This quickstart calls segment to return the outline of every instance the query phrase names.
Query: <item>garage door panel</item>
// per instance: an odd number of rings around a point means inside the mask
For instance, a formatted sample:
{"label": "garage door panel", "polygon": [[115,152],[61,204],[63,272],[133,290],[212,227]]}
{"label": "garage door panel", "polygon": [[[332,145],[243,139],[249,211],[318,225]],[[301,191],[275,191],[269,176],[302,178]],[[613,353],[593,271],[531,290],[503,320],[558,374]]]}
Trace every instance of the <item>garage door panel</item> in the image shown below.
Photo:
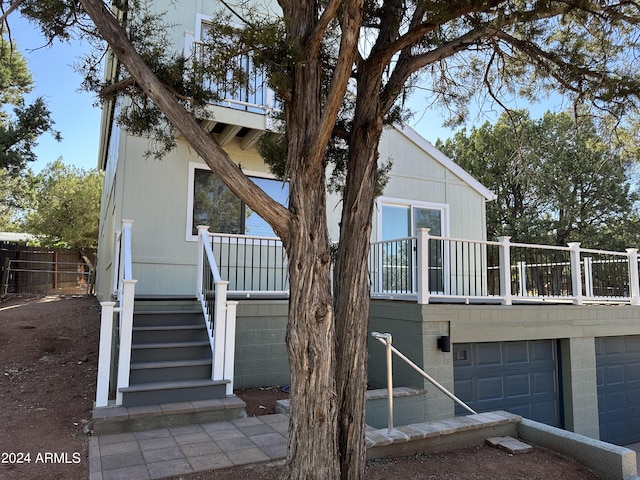
{"label": "garage door panel", "polygon": [[529,396],[531,393],[529,378],[529,375],[525,374],[520,374],[516,375],[510,375],[506,376],[505,380],[506,390],[506,394],[507,398],[512,398],[524,396]]}
{"label": "garage door panel", "polygon": [[640,335],[596,338],[596,350],[598,406],[601,439],[610,442],[623,445],[640,442]]}
{"label": "garage door panel", "polygon": [[630,354],[636,353],[640,354],[640,336],[628,336],[623,338],[625,338],[625,349],[626,353],[632,353]]}
{"label": "garage door panel", "polygon": [[631,383],[635,382],[640,384],[640,362],[635,363],[627,363],[625,366],[625,379],[627,383]]}
{"label": "garage door panel", "polygon": [[477,384],[477,395],[478,401],[495,400],[503,397],[503,377],[490,377],[478,379]]}
{"label": "garage door panel", "polygon": [[551,393],[555,394],[557,390],[557,378],[555,372],[535,372],[531,374],[534,386],[534,391],[537,393]]}
{"label": "garage door panel", "polygon": [[[531,418],[533,414],[532,413],[531,404],[517,404],[515,405],[511,405],[508,407],[508,411],[514,414],[519,415],[525,418]],[[505,408],[500,410],[506,410]]]}
{"label": "garage door panel", "polygon": [[546,365],[551,360],[555,361],[556,353],[556,349],[555,342],[551,341],[541,341],[537,342],[531,342],[529,349],[532,351],[531,360],[534,364],[539,363]]}
{"label": "garage door panel", "polygon": [[473,386],[473,382],[470,378],[466,380],[454,380],[454,391],[458,394],[459,398],[468,398],[472,396],[474,390]]}
{"label": "garage door panel", "polygon": [[613,365],[605,368],[605,372],[604,383],[611,386],[618,385],[624,385],[625,381],[625,369],[624,365]]}
{"label": "garage door panel", "polygon": [[526,349],[526,342],[508,342],[504,348],[505,355],[504,364],[520,364],[529,362],[529,352],[527,347]]}
{"label": "garage door panel", "polygon": [[551,399],[547,401],[537,402],[533,403],[531,407],[531,416],[536,418],[540,423],[550,424],[556,421],[555,415],[552,414],[557,407],[555,399]]}
{"label": "garage door panel", "polygon": [[[505,410],[537,421],[541,421],[556,426],[561,426],[555,340],[538,340],[534,341],[496,342],[469,344],[453,344],[455,394],[477,411]],[[464,415],[465,410],[456,405],[456,413]]]}
{"label": "garage door panel", "polygon": [[472,363],[477,366],[490,366],[502,365],[502,354],[500,346],[500,343],[488,343],[486,344],[475,344],[474,355],[476,360]]}

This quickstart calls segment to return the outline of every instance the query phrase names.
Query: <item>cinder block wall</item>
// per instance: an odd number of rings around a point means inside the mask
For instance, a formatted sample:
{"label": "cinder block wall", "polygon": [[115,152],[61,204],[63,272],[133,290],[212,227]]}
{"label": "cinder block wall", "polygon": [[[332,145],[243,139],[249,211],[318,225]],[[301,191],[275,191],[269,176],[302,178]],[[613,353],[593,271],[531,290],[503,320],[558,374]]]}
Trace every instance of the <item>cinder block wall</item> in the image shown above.
{"label": "cinder block wall", "polygon": [[239,302],[237,313],[234,388],[239,389],[287,385],[290,381],[290,373],[285,340],[286,335],[288,304],[287,300],[251,300]]}

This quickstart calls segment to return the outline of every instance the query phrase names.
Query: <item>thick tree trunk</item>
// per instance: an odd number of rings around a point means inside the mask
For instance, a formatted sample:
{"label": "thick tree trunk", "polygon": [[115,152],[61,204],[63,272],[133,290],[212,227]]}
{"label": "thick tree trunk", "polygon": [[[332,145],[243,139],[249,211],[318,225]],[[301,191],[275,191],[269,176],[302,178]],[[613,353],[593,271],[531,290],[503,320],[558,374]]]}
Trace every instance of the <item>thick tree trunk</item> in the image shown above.
{"label": "thick tree trunk", "polygon": [[368,266],[373,209],[378,181],[378,146],[382,128],[382,122],[375,93],[380,86],[375,80],[368,82],[364,75],[359,79],[358,100],[365,97],[368,101],[358,102],[349,147],[348,171],[344,193],[339,246],[334,277],[334,303],[336,319],[336,382],[338,397],[338,436],[341,466],[341,476],[343,480],[363,480],[366,463],[366,450],[364,433],[365,421],[365,393],[367,385],[367,350],[370,303],[370,290]]}
{"label": "thick tree trunk", "polygon": [[[288,253],[291,285],[287,339],[291,377],[291,410],[289,434],[288,462],[289,466],[288,479],[315,479],[322,480],[339,478],[336,421],[334,330],[332,301],[330,285],[330,255],[327,231],[319,226],[326,226],[326,202],[323,189],[316,188],[313,195],[307,195],[308,191],[304,191],[294,202],[305,202],[305,217],[298,220]],[[317,180],[322,185],[324,179],[319,176]]]}
{"label": "thick tree trunk", "polygon": [[284,9],[286,18],[296,17],[290,23],[290,37],[298,42],[305,58],[294,67],[291,94],[285,105],[285,113],[287,128],[287,174],[290,184],[289,209],[294,218],[289,229],[291,233],[287,248],[291,289],[290,293],[287,344],[291,375],[291,408],[288,451],[288,480],[327,480],[339,478],[336,417],[335,372],[335,332],[330,277],[331,261],[326,213],[326,188],[324,148],[318,149],[316,143],[318,133],[321,129],[322,97],[322,65],[319,48],[306,48],[317,23],[317,4],[313,2],[292,2]]}

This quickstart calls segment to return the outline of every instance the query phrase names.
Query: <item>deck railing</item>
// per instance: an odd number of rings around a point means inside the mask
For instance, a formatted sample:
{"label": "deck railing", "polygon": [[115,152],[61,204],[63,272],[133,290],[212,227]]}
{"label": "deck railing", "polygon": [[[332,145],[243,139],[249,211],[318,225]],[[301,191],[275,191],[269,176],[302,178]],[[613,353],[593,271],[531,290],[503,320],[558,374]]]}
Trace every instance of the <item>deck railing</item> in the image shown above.
{"label": "deck railing", "polygon": [[[429,235],[428,229],[423,229],[415,236],[372,243],[368,263],[372,297],[409,300],[423,304],[437,302],[490,303],[506,304],[539,302],[556,303],[613,303],[640,304],[640,287],[638,279],[638,249],[628,249],[624,252],[584,249],[576,242],[565,247],[512,243],[509,237],[502,237],[496,241],[472,240]],[[219,234],[206,234],[222,279],[228,280],[228,293],[236,297],[287,296],[289,291],[286,253],[280,240],[274,238]]]}
{"label": "deck railing", "polygon": [[[119,389],[129,386],[134,301],[136,280],[132,279],[131,232],[133,221],[129,220],[122,220],[122,230],[115,233],[114,244],[114,258],[111,267],[113,271],[114,301],[102,302],[99,357],[98,362],[98,371],[96,391],[96,407],[104,407],[108,405],[109,395],[109,383],[111,376],[111,358],[114,351],[113,344],[118,344],[118,352],[116,386],[116,405],[122,405],[122,394]],[[114,325],[117,317],[119,326]]]}
{"label": "deck railing", "polygon": [[212,380],[228,380],[226,391],[227,396],[233,394],[236,318],[236,311],[237,301],[227,301],[228,281],[222,279],[213,249],[207,226],[198,226],[199,249],[198,262],[197,297],[200,301],[205,318],[212,354]]}
{"label": "deck railing", "polygon": [[248,297],[254,297],[268,292],[272,295],[287,296],[289,291],[288,266],[286,253],[283,244],[279,239],[271,237],[252,236],[225,234],[209,234],[207,231],[208,235],[206,242],[210,245],[220,276],[228,282],[228,290],[237,296]]}
{"label": "deck railing", "polygon": [[376,297],[399,298],[416,298],[419,303],[443,301],[502,303],[508,305],[517,302],[569,302],[580,305],[586,302],[639,304],[638,265],[638,249],[632,249],[622,252],[582,249],[579,243],[572,243],[565,247],[511,243],[509,237],[502,237],[497,241],[482,241],[430,236],[427,229],[422,229],[417,236],[382,242],[374,242],[371,249],[370,268],[372,295]]}

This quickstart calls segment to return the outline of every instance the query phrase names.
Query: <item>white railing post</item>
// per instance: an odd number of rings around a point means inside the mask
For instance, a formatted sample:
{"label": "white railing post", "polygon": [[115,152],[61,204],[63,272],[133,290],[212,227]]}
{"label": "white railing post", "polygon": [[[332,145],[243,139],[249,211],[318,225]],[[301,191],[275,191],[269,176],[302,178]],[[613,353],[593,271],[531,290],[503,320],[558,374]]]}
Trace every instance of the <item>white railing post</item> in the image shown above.
{"label": "white railing post", "polygon": [[585,257],[583,260],[584,274],[585,297],[590,298],[594,297],[593,280],[593,257]]}
{"label": "white railing post", "polygon": [[640,279],[638,267],[638,248],[630,248],[626,250],[628,256],[629,266],[629,274],[631,305],[637,306],[640,305],[640,285],[639,283]]}
{"label": "white railing post", "polygon": [[227,295],[228,281],[215,281],[215,297],[213,317],[213,342],[214,346],[213,353],[213,357],[212,380],[224,380],[224,369],[225,353],[226,321]]}
{"label": "white railing post", "polygon": [[517,263],[518,268],[519,282],[519,289],[520,296],[527,296],[527,275],[526,273],[527,263],[523,261]]}
{"label": "white railing post", "polygon": [[497,239],[500,242],[499,249],[500,293],[502,297],[502,305],[512,305],[511,276],[510,251],[510,236],[502,236]]}
{"label": "white railing post", "polygon": [[122,405],[123,395],[119,389],[129,387],[132,336],[133,318],[135,290],[136,280],[126,279],[122,281],[123,285],[123,293],[121,301],[120,314],[120,340],[118,369],[116,399],[116,405]]}
{"label": "white railing post", "polygon": [[223,378],[229,380],[226,386],[226,395],[233,395],[234,366],[235,364],[235,347],[236,325],[236,312],[238,301],[226,301],[226,325],[224,353],[224,373]]}
{"label": "white railing post", "polygon": [[417,233],[417,294],[418,304],[428,304],[430,296],[429,287],[429,233],[430,229],[426,228],[420,228]]}
{"label": "white railing post", "polygon": [[102,302],[99,348],[98,365],[96,393],[95,407],[104,407],[108,406],[109,383],[111,368],[111,355],[113,339],[114,309],[116,302]]}
{"label": "white railing post", "polygon": [[572,242],[567,244],[570,248],[571,267],[572,287],[574,298],[573,303],[576,305],[583,305],[582,281],[580,243],[578,242]]}
{"label": "white railing post", "polygon": [[129,261],[125,261],[121,268],[123,268],[123,275],[121,275],[121,279],[132,279],[132,272],[131,270],[132,266],[131,261],[132,257],[131,246],[131,235],[133,220],[122,219],[122,231],[123,239],[122,237],[123,252],[124,258],[130,259]]}
{"label": "white railing post", "polygon": [[208,238],[208,234],[209,226],[204,226],[200,225],[197,226],[198,234],[198,246],[197,269],[197,289],[196,293],[198,299],[203,300],[203,289],[204,255],[204,246],[205,238]]}
{"label": "white railing post", "polygon": [[120,271],[121,257],[121,231],[116,231],[114,235],[114,258],[112,266],[113,270],[113,279],[112,294],[113,298],[117,298],[119,290]]}

